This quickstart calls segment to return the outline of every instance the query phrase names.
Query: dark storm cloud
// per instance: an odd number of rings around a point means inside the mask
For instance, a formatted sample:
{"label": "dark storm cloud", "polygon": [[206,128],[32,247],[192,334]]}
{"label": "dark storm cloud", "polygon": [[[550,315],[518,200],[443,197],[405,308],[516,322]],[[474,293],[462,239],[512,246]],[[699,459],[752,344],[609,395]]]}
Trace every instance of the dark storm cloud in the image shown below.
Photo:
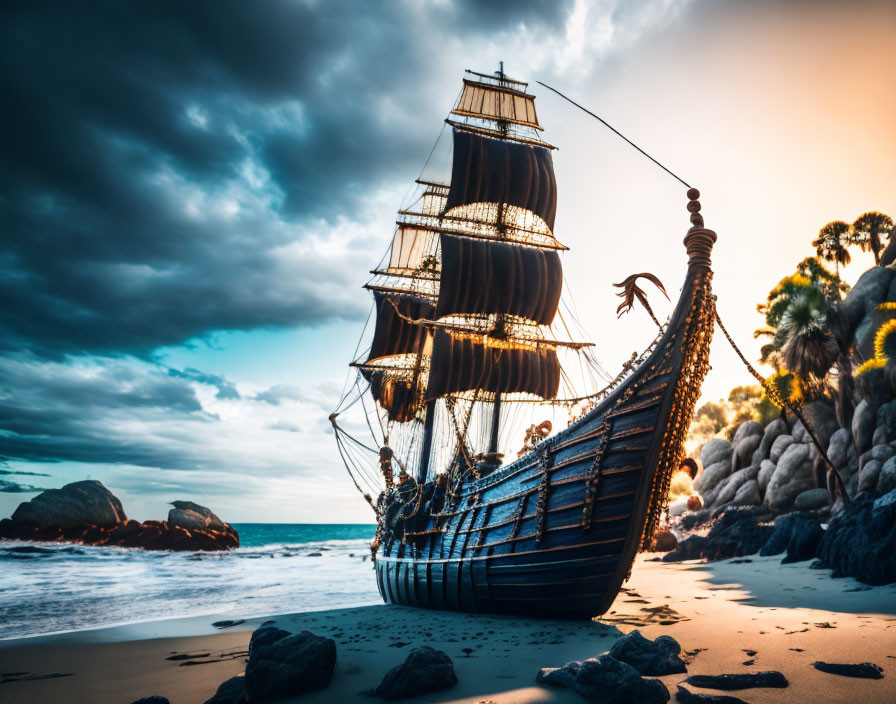
{"label": "dark storm cloud", "polygon": [[44,491],[45,488],[37,487],[29,485],[12,482],[4,480],[0,480],[0,493],[28,493]]}
{"label": "dark storm cloud", "polygon": [[290,2],[6,3],[0,17],[4,103],[0,128],[2,209],[6,237],[0,257],[0,343],[56,356],[83,351],[139,354],[217,330],[310,324],[336,317],[356,317],[365,304],[350,280],[351,262],[329,257],[326,244],[284,264],[279,247],[306,236],[314,225],[364,217],[359,211],[363,195],[412,174],[432,137],[445,101],[427,101],[439,55],[429,50],[433,42],[541,23],[549,29],[562,23],[566,5],[552,2],[462,3],[434,6],[398,3]]}
{"label": "dark storm cloud", "polygon": [[184,425],[206,424],[216,419],[203,411],[193,388],[185,378],[173,377],[119,360],[101,360],[103,364],[86,367],[0,359],[0,457],[37,461],[119,462],[137,465],[195,468],[200,455],[185,450],[181,438],[190,432]]}

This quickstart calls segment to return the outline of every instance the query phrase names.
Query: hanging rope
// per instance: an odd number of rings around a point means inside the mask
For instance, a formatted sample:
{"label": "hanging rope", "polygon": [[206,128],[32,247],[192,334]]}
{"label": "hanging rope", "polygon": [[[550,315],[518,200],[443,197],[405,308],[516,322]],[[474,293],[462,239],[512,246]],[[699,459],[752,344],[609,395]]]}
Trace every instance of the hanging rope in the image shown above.
{"label": "hanging rope", "polygon": [[540,81],[535,81],[555,93],[583,111],[596,119],[622,139],[681,183],[690,189],[690,185],[680,177],[622,134],[599,116],[568,97],[556,89]]}
{"label": "hanging rope", "polygon": [[716,308],[715,313],[716,322],[732,348],[750,373],[760,384],[765,391],[770,400],[778,406],[789,410],[800,420],[820,454],[821,459],[826,464],[829,480],[833,481],[836,494],[840,496],[844,503],[848,503],[849,499],[843,480],[829,458],[818,437],[808,421],[797,407],[781,394],[778,389],[771,385],[749,362],[737,346],[723,324]]}

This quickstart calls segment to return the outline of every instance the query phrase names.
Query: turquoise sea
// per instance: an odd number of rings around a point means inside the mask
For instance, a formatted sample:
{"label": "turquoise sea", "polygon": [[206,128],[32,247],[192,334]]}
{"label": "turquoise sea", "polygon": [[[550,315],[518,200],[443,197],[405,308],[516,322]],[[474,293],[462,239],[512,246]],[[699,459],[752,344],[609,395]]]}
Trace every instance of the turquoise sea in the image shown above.
{"label": "turquoise sea", "polygon": [[215,614],[235,618],[365,605],[380,603],[368,549],[375,532],[375,525],[335,524],[275,524],[249,523],[233,525],[240,534],[241,548],[223,553],[173,553],[49,543],[0,542],[0,639],[73,631],[137,622]]}

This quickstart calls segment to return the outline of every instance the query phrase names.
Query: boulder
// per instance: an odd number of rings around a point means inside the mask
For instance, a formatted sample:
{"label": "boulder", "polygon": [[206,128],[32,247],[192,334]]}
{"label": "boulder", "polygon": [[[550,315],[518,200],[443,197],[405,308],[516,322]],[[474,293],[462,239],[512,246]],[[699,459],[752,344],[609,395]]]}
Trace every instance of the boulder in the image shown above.
{"label": "boulder", "polygon": [[769,454],[769,459],[776,464],[789,446],[794,442],[793,436],[789,435],[781,435],[776,438],[771,447]]}
{"label": "boulder", "polygon": [[132,703],[135,704],[171,704],[168,698],[158,695],[152,695],[139,699]]}
{"label": "boulder", "polygon": [[663,704],[670,700],[670,694],[664,684],[659,680],[643,678],[634,667],[618,660],[607,654],[580,662],[571,662],[560,668],[542,668],[535,679],[537,683],[571,688],[586,700],[606,704]]}
{"label": "boulder", "polygon": [[732,445],[736,448],[745,438],[755,436],[761,438],[764,434],[764,429],[761,424],[753,420],[749,420],[740,424],[737,429],[732,440]]}
{"label": "boulder", "polygon": [[735,471],[741,467],[749,466],[751,462],[753,454],[758,449],[763,436],[751,435],[744,438],[734,448],[732,455],[732,471]]}
{"label": "boulder", "polygon": [[797,511],[809,511],[829,506],[832,502],[832,498],[827,488],[815,488],[804,491],[795,498],[794,507]]}
{"label": "boulder", "polygon": [[876,414],[870,403],[864,399],[856,406],[854,413],[851,427],[853,438],[853,443],[860,454],[871,448],[876,419]]}
{"label": "boulder", "polygon": [[728,440],[721,438],[713,438],[706,443],[701,450],[700,455],[701,463],[704,468],[704,470],[710,466],[719,462],[729,462],[734,448]]}
{"label": "boulder", "polygon": [[674,549],[678,543],[676,536],[667,528],[664,528],[659,530],[655,533],[652,548],[656,552],[668,552]]}
{"label": "boulder", "polygon": [[776,464],[769,459],[761,461],[759,472],[757,476],[758,487],[761,495],[764,497],[770,479],[776,468]]}
{"label": "boulder", "polygon": [[766,426],[763,436],[760,443],[751,460],[750,464],[760,464],[762,460],[768,459],[770,451],[775,439],[780,436],[788,433],[788,427],[785,421],[781,418],[777,418]]}
{"label": "boulder", "polygon": [[735,506],[752,506],[762,504],[762,499],[759,490],[757,479],[750,479],[743,484],[737,491],[735,495],[729,504]]}
{"label": "boulder", "polygon": [[881,433],[882,439],[878,442],[887,443],[896,441],[896,400],[883,404],[878,408],[876,416],[876,427],[875,434]]}
{"label": "boulder", "polygon": [[207,700],[204,704],[243,704],[247,701],[244,675],[238,675],[227,680],[219,686],[213,697]]}
{"label": "boulder", "polygon": [[662,676],[687,672],[686,663],[678,656],[682,649],[673,637],[662,635],[651,641],[643,636],[637,629],[615,641],[609,652],[610,656],[635,668],[641,675],[654,676]]}
{"label": "boulder", "polygon": [[881,461],[874,459],[870,459],[864,463],[860,473],[857,494],[869,490],[876,490],[879,478],[883,465]]}
{"label": "boulder", "polygon": [[16,523],[60,528],[64,529],[80,526],[94,525],[99,526],[111,526],[127,520],[120,501],[98,480],[85,480],[68,484],[59,489],[51,489],[44,491],[29,501],[21,503],[12,515],[12,521]]}
{"label": "boulder", "polygon": [[442,690],[451,687],[458,682],[451,659],[446,653],[426,646],[410,651],[406,661],[389,671],[375,691],[376,696],[392,701]]}
{"label": "boulder", "polygon": [[759,554],[763,556],[768,556],[786,553],[783,563],[789,563],[807,560],[813,558],[824,531],[819,522],[808,514],[804,513],[792,513],[780,517],[775,521],[773,531],[767,542],[762,547]]}
{"label": "boulder", "polygon": [[747,482],[756,478],[759,471],[759,466],[752,466],[737,471],[719,483],[718,487],[712,496],[712,502],[707,496],[707,504],[714,507],[729,503],[735,496],[738,490]]}
{"label": "boulder", "polygon": [[703,503],[701,499],[698,495],[692,495],[687,498],[687,510],[693,512],[700,511],[703,507]]}
{"label": "boulder", "polygon": [[704,467],[703,471],[696,479],[694,483],[694,489],[706,499],[713,492],[721,481],[730,474],[731,467],[729,458]]}
{"label": "boulder", "polygon": [[872,320],[874,316],[873,311],[879,303],[889,300],[888,295],[891,282],[896,271],[885,267],[872,267],[862,274],[854,286],[839,305],[839,317],[843,324],[841,346],[845,348],[855,339],[860,357],[865,360],[874,357]]}
{"label": "boulder", "polygon": [[230,527],[220,519],[208,508],[189,501],[178,501],[171,502],[174,507],[168,514],[168,524],[172,526],[179,526],[188,530],[225,530]]}
{"label": "boulder", "polygon": [[835,468],[840,468],[845,466],[847,462],[847,454],[848,450],[852,445],[852,436],[849,430],[845,428],[840,428],[833,433],[829,442],[827,453],[828,457]]}
{"label": "boulder", "polygon": [[813,455],[811,446],[806,444],[794,443],[789,445],[777,463],[776,468],[769,481],[765,494],[765,503],[775,511],[782,512],[789,510],[798,495],[807,489],[816,488],[816,479],[813,467]]}
{"label": "boulder", "polygon": [[869,585],[881,585],[896,582],[896,489],[882,496],[873,491],[867,491],[854,498],[832,517],[827,529],[818,546],[817,555],[821,566],[832,569],[835,577],[849,576]]}
{"label": "boulder", "polygon": [[880,494],[886,494],[895,489],[896,489],[896,457],[890,457],[883,465],[879,473],[876,491]]}
{"label": "boulder", "polygon": [[276,627],[272,621],[263,624],[252,635],[249,646],[249,656],[244,679],[247,698],[252,702],[263,702],[296,695],[328,686],[332,678],[336,662],[336,645],[333,640],[304,631],[294,634]]}

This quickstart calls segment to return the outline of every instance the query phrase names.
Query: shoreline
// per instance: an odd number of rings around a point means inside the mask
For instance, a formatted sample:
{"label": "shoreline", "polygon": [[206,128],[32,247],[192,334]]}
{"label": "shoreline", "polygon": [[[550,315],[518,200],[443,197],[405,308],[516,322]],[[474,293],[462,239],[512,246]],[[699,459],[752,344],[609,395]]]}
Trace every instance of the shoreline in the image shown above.
{"label": "shoreline", "polygon": [[[380,605],[252,618],[224,630],[213,629],[210,615],[0,641],[0,672],[23,672],[45,678],[7,682],[0,685],[3,701],[12,704],[40,701],[124,704],[152,694],[167,696],[173,704],[201,704],[213,695],[219,683],[243,671],[250,634],[263,621],[272,619],[288,631],[307,630],[336,639],[338,664],[330,687],[295,698],[295,702],[372,701],[363,691],[375,687],[390,668],[402,662],[412,648],[427,644],[449,653],[460,681],[454,688],[408,701],[445,702],[584,702],[574,692],[534,685],[537,669],[594,656],[609,649],[617,636],[638,628],[648,639],[669,634],[681,644],[690,674],[781,670],[791,683],[785,690],[755,689],[730,693],[752,702],[791,702],[892,701],[896,696],[896,584],[868,588],[849,578],[832,579],[828,570],[811,570],[806,562],[781,566],[779,557],[749,557],[713,563],[661,563],[641,554],[631,577],[608,614],[594,622],[569,622],[510,616],[472,615]],[[870,661],[884,668],[883,680],[862,680],[821,673],[810,666],[816,660],[854,663]],[[674,698],[677,683],[689,675],[660,677]]]}

